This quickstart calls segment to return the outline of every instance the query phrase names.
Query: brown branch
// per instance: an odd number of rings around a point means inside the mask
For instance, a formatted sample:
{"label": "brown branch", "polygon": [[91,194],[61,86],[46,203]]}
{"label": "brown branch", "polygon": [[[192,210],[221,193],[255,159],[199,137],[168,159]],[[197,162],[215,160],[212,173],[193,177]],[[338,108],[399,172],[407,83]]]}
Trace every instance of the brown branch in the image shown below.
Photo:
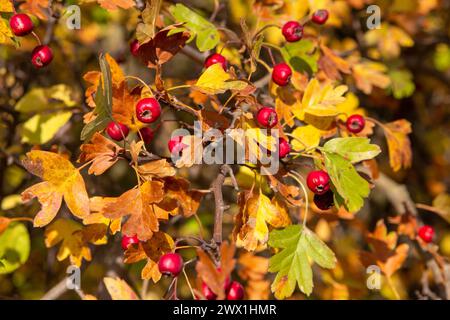
{"label": "brown branch", "polygon": [[217,244],[221,244],[223,235],[222,233],[223,215],[224,212],[227,208],[224,203],[222,189],[226,175],[232,171],[231,167],[227,164],[223,164],[220,168],[219,172],[217,176],[211,185],[211,190],[213,191],[215,203],[215,215],[214,224],[213,241]]}

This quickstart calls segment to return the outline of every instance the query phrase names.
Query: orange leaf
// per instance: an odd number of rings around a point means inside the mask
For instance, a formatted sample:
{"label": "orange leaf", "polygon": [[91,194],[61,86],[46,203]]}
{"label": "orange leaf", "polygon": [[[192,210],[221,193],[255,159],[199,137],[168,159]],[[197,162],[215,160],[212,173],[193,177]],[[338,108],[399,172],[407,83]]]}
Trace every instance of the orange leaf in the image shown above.
{"label": "orange leaf", "polygon": [[112,300],[139,300],[138,296],[137,295],[125,281],[119,278],[115,278],[105,277],[103,280],[108,292],[111,296]]}
{"label": "orange leaf", "polygon": [[411,123],[404,119],[402,119],[384,125],[383,127],[386,137],[389,151],[389,155],[390,165],[394,171],[398,171],[402,168],[408,168],[411,166],[412,158],[412,153],[410,141],[408,136],[411,132]]}
{"label": "orange leaf", "polygon": [[89,174],[100,175],[104,173],[108,169],[114,165],[118,160],[118,155],[123,149],[113,142],[102,135],[96,132],[91,139],[90,143],[83,144],[80,148],[82,152],[78,160],[80,162],[87,162],[93,160],[93,161],[88,171]]}

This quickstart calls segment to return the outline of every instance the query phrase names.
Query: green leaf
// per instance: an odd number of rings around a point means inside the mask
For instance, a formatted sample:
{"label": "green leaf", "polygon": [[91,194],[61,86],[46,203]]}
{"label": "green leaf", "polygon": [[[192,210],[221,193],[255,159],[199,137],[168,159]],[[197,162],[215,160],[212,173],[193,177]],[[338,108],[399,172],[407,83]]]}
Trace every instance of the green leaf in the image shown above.
{"label": "green leaf", "polygon": [[314,49],[314,45],[312,41],[308,40],[302,40],[295,42],[291,43],[287,43],[282,47],[281,52],[283,58],[294,70],[299,71],[305,71],[311,74],[317,72],[317,62],[320,54],[317,49],[313,54]]}
{"label": "green leaf", "polygon": [[374,144],[370,144],[370,140],[368,138],[360,137],[348,137],[346,138],[337,138],[330,140],[324,144],[323,149],[328,152],[336,153],[353,163],[356,163],[365,160],[371,159],[377,156],[381,151],[379,146]]}
{"label": "green leaf", "polygon": [[72,112],[68,111],[64,112],[60,112],[49,114],[37,114],[25,122],[22,126],[22,143],[38,144],[42,144],[46,143],[52,139],[62,126],[63,126],[68,122],[72,115]]}
{"label": "green leaf", "polygon": [[110,67],[104,55],[102,54],[99,59],[100,61],[100,67],[102,75],[102,81],[100,81],[95,97],[95,105],[94,113],[96,114],[96,118],[90,122],[86,124],[81,133],[81,140],[88,140],[94,133],[102,130],[106,127],[109,122],[113,120],[112,113],[112,89],[111,72]]}
{"label": "green leaf", "polygon": [[0,274],[5,274],[10,273],[14,271],[27,261],[30,251],[30,239],[29,234],[27,228],[23,224],[19,223],[13,223],[2,233],[0,235],[0,260],[3,264],[0,264]]}
{"label": "green leaf", "polygon": [[410,97],[414,93],[415,89],[415,85],[413,81],[413,76],[411,72],[407,70],[394,70],[389,72],[389,77],[391,78],[391,82],[390,91],[392,91],[393,95],[396,99],[400,99]]}
{"label": "green leaf", "polygon": [[271,247],[283,249],[269,259],[269,272],[278,272],[272,285],[272,289],[277,299],[283,299],[292,295],[297,284],[301,291],[308,295],[312,292],[313,286],[313,276],[310,261],[317,263],[322,267],[330,269],[335,267],[336,259],[334,253],[310,230],[300,225],[292,225],[280,230],[273,230],[270,234],[268,243]]}
{"label": "green leaf", "polygon": [[23,113],[30,112],[38,112],[46,110],[50,110],[61,109],[67,107],[72,107],[76,105],[76,103],[72,98],[72,89],[68,86],[63,84],[59,84],[46,88],[35,88],[30,90],[17,102],[15,106],[15,110]]}
{"label": "green leaf", "polygon": [[364,197],[369,196],[369,185],[367,181],[361,177],[355,169],[351,162],[340,155],[335,153],[324,151],[323,154],[325,158],[325,166],[335,189],[343,199],[346,209],[351,212],[356,212],[364,205]]}
{"label": "green leaf", "polygon": [[184,22],[187,28],[191,31],[197,35],[196,44],[199,50],[202,52],[213,49],[218,44],[220,39],[220,35],[214,24],[195,12],[191,10],[182,4],[179,3],[174,6],[169,7],[171,12],[177,21]]}

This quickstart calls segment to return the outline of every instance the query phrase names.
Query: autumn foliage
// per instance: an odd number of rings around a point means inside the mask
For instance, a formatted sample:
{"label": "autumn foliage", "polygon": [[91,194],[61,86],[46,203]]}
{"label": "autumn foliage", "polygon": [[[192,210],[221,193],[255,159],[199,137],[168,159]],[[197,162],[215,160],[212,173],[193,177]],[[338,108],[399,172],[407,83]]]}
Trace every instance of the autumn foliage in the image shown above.
{"label": "autumn foliage", "polygon": [[[448,1],[294,0],[165,1],[159,0],[79,0],[81,28],[73,31],[67,26],[74,13],[68,9],[73,1],[0,0],[0,205],[0,295],[12,298],[151,299],[206,299],[210,300],[271,299],[450,299],[450,198],[446,192],[449,183],[448,132],[450,63]],[[228,162],[229,144],[223,154],[216,149],[213,156],[223,162],[207,163],[203,152],[221,145],[225,141],[242,151],[242,161]],[[69,266],[81,268],[81,286],[73,291],[66,288],[56,294],[52,288],[64,280]],[[368,6],[375,5],[381,18],[378,26],[370,26]],[[278,164],[275,172],[266,161],[268,157]],[[174,134],[175,129],[184,129],[184,135]]]}

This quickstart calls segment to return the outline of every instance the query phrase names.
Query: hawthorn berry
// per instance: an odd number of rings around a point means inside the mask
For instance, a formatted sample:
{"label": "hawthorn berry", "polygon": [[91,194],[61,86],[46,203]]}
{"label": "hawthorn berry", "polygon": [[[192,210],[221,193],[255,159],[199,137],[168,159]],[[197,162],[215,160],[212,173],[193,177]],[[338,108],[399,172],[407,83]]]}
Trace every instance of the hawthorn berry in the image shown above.
{"label": "hawthorn berry", "polygon": [[418,233],[419,237],[425,242],[428,243],[432,242],[435,232],[433,227],[428,225],[423,225],[425,226],[420,227]]}
{"label": "hawthorn berry", "polygon": [[131,236],[123,235],[121,242],[121,247],[122,245],[123,250],[127,250],[128,249],[130,245],[139,243],[139,238],[138,240],[137,235]]}
{"label": "hawthorn berry", "polygon": [[123,124],[112,121],[107,126],[106,131],[109,136],[113,139],[117,141],[121,141],[122,140],[128,135],[129,131],[128,127]]}
{"label": "hawthorn berry", "polygon": [[159,260],[158,265],[159,270],[162,274],[169,275],[175,277],[182,271],[183,267],[183,260],[181,256],[177,253],[167,253],[162,256]]}
{"label": "hawthorn berry", "polygon": [[205,300],[215,300],[217,299],[217,295],[209,288],[205,282],[202,282],[202,286],[201,287],[203,296],[207,299]]}
{"label": "hawthorn berry", "polygon": [[140,100],[139,100],[137,104],[136,105],[136,115],[138,120],[144,123],[151,123],[156,121],[159,117],[161,113],[161,109],[160,105],[156,99],[154,98],[144,98]]}
{"label": "hawthorn berry", "polygon": [[292,75],[292,71],[290,67],[285,63],[282,63],[275,65],[272,72],[272,79],[277,85],[282,86],[286,86],[289,82]]}
{"label": "hawthorn berry", "polygon": [[272,128],[277,125],[278,121],[278,117],[276,112],[273,108],[267,107],[262,107],[258,112],[256,116],[256,119],[259,125],[260,125],[267,128]]}
{"label": "hawthorn berry", "polygon": [[346,127],[349,132],[353,133],[357,133],[361,132],[364,128],[365,124],[365,120],[363,116],[358,114],[354,114],[349,117],[348,118],[346,122]]}
{"label": "hawthorn berry", "polygon": [[322,170],[316,170],[318,171],[313,171],[308,174],[307,179],[307,184],[310,190],[314,193],[318,195],[322,195],[326,193],[330,188],[330,178],[328,174],[324,171]]}
{"label": "hawthorn berry", "polygon": [[11,17],[9,22],[12,32],[17,36],[23,36],[27,35],[33,31],[33,23],[31,19],[27,14],[19,13],[20,14],[15,14]]}
{"label": "hawthorn berry", "polygon": [[244,297],[244,289],[242,285],[238,282],[237,281],[233,281],[227,294],[227,300],[242,300]]}
{"label": "hawthorn berry", "polygon": [[332,191],[330,190],[329,189],[326,193],[319,195],[321,194],[315,194],[313,200],[316,206],[321,210],[327,210],[331,208],[334,204],[334,196]]}
{"label": "hawthorn berry", "polygon": [[134,39],[130,44],[130,51],[133,56],[137,56],[138,54],[138,52],[140,45],[137,39]]}
{"label": "hawthorn berry", "polygon": [[279,156],[280,158],[284,158],[286,156],[290,153],[291,149],[290,145],[286,139],[282,138],[280,138],[279,141]]}
{"label": "hawthorn berry", "polygon": [[139,130],[139,132],[141,137],[145,144],[149,144],[153,139],[154,135],[154,133],[152,129],[148,127],[145,127]]}
{"label": "hawthorn berry", "polygon": [[171,154],[177,154],[181,152],[184,147],[185,149],[186,145],[182,143],[183,136],[176,136],[172,138],[171,138],[168,143],[168,148]]}
{"label": "hawthorn berry", "polygon": [[313,22],[317,24],[322,25],[326,22],[329,16],[328,10],[324,9],[321,9],[314,12],[311,19],[312,21]]}
{"label": "hawthorn berry", "polygon": [[32,52],[32,56],[31,60],[33,65],[37,68],[41,68],[46,66],[51,63],[51,62],[53,58],[53,53],[50,47],[46,45],[38,45],[40,46],[35,47]]}
{"label": "hawthorn berry", "polygon": [[299,22],[295,21],[288,21],[283,25],[282,29],[282,33],[284,37],[287,42],[294,42],[298,41],[302,38],[303,34],[303,27]]}
{"label": "hawthorn berry", "polygon": [[219,63],[220,63],[225,71],[227,68],[227,62],[226,58],[222,55],[217,53],[214,53],[207,57],[204,63],[204,67],[207,68],[214,64]]}

